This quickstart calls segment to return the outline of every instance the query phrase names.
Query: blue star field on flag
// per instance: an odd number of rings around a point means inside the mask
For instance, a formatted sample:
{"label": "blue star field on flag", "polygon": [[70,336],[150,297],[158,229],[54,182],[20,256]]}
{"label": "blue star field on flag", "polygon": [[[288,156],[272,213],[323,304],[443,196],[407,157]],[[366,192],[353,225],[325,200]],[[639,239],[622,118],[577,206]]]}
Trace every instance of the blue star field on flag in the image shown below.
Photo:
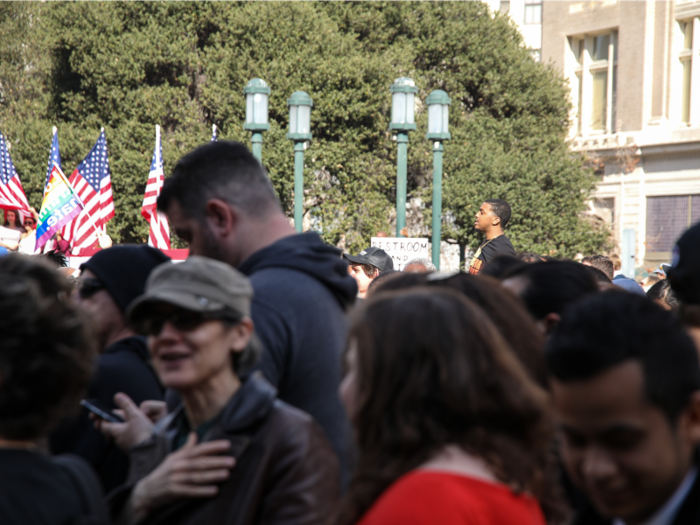
{"label": "blue star field on flag", "polygon": [[4,136],[0,132],[0,179],[3,185],[7,185],[11,179],[17,175],[16,171],[10,156]]}
{"label": "blue star field on flag", "polygon": [[77,168],[81,176],[88,182],[95,192],[100,193],[100,183],[103,178],[110,175],[110,170],[107,155],[107,145],[104,131],[102,131],[97,141],[89,153]]}

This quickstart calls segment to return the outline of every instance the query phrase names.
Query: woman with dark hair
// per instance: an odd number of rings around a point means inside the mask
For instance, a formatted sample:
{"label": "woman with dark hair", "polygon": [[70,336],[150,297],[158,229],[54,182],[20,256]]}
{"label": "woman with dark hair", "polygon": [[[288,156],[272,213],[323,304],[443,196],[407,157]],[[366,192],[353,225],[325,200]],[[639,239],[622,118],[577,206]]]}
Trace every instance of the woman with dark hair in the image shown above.
{"label": "woman with dark hair", "polygon": [[546,522],[538,501],[553,502],[555,468],[549,452],[552,434],[543,391],[530,379],[488,317],[475,304],[455,291],[423,287],[378,295],[358,310],[350,331],[347,355],[348,372],[341,386],[341,394],[352,419],[359,452],[358,465],[335,521],[336,525],[500,524],[541,525]]}
{"label": "woman with dark hair", "polygon": [[428,281],[428,286],[438,286],[451,288],[457,290],[476,303],[488,316],[532,378],[542,387],[547,388],[546,369],[543,352],[544,338],[519,299],[509,291],[503,288],[497,280],[487,276],[483,275],[475,276],[462,273],[441,280]]}
{"label": "woman with dark hair", "polygon": [[0,405],[0,523],[22,525],[27,524],[108,523],[97,476],[83,460],[75,456],[60,456],[51,459],[43,448],[46,437],[63,415],[76,411],[91,375],[94,348],[81,315],[69,301],[71,286],[54,269],[39,260],[19,255],[10,255],[0,260]]}
{"label": "woman with dark hair", "polygon": [[23,233],[26,232],[26,228],[22,225],[22,221],[19,213],[15,210],[5,210],[4,215],[5,219],[3,225],[4,227],[19,231]]}
{"label": "woman with dark hair", "polygon": [[544,337],[521,302],[513,293],[503,288],[497,280],[484,274],[487,267],[478,276],[462,273],[443,278],[431,278],[424,274],[400,274],[390,282],[383,283],[375,290],[370,286],[370,291],[374,294],[384,291],[401,290],[419,286],[443,287],[457,290],[476,303],[488,316],[532,378],[541,386],[546,388],[547,384],[546,370],[543,351]]}
{"label": "woman with dark hair", "polygon": [[0,227],[0,246],[12,251],[16,251],[18,248],[22,234],[26,233],[26,228],[22,225],[19,213],[15,210],[4,210],[4,221],[2,227]]}
{"label": "woman with dark hair", "polygon": [[125,408],[126,423],[100,423],[104,432],[116,436],[132,422],[141,427],[142,439],[131,448],[131,469],[128,483],[110,495],[111,510],[118,523],[138,523],[142,525],[221,525],[286,524],[325,525],[339,494],[339,468],[337,458],[319,425],[308,415],[276,399],[276,389],[258,373],[248,374],[262,350],[250,317],[253,288],[248,278],[223,262],[192,255],[184,263],[160,265],[150,274],[145,294],[131,303],[127,315],[138,332],[147,335],[153,365],[163,385],[179,393],[182,403],[154,427],[138,425],[138,409],[121,393],[116,403]]}

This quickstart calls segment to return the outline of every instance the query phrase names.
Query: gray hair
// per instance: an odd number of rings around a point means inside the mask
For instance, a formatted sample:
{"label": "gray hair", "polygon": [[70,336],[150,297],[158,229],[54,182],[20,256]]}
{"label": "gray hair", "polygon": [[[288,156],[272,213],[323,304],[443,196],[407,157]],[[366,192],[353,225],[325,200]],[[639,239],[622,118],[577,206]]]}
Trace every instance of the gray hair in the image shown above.
{"label": "gray hair", "polygon": [[405,268],[411,265],[423,265],[428,272],[432,272],[436,271],[436,267],[429,259],[425,258],[415,258],[406,263]]}

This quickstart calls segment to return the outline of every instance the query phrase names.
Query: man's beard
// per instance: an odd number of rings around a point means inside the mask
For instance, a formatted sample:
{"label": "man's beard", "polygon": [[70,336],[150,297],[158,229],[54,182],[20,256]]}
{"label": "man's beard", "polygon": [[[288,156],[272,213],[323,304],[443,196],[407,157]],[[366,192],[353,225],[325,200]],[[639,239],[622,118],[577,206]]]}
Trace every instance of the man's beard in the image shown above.
{"label": "man's beard", "polygon": [[224,252],[220,244],[216,241],[215,237],[206,223],[202,224],[202,245],[203,255],[212,259],[218,260],[223,262],[227,262],[225,259]]}

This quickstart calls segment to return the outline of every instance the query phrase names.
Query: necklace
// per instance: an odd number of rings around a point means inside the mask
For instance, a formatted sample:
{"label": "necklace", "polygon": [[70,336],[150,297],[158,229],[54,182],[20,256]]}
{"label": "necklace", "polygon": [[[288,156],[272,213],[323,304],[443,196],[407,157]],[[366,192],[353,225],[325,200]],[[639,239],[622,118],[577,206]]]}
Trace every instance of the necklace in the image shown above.
{"label": "necklace", "polygon": [[482,244],[479,248],[478,252],[480,253],[483,248],[491,242],[496,239],[503,235],[504,234],[500,234],[500,235],[488,240]]}

